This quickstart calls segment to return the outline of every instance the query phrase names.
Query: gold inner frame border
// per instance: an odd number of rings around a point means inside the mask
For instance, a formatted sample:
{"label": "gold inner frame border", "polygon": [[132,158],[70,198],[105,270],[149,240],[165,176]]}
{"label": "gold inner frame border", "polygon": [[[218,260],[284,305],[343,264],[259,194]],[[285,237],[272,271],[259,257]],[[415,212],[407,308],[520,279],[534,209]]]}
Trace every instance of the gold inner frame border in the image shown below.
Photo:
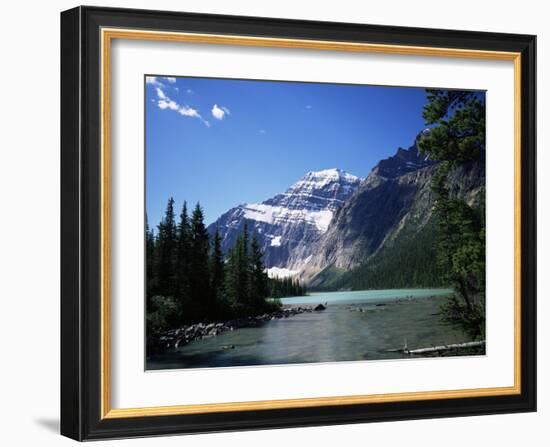
{"label": "gold inner frame border", "polygon": [[[101,419],[197,414],[216,412],[250,411],[377,403],[512,395],[521,394],[521,53],[478,50],[329,41],[173,32],[112,28],[101,28],[101,144],[101,333],[101,365],[100,369],[101,397]],[[483,388],[343,396],[333,396],[310,398],[163,406],[132,408],[111,408],[110,297],[110,189],[111,169],[110,158],[111,150],[110,137],[111,133],[110,102],[111,43],[113,39],[119,39],[246,46],[368,53],[514,61],[514,67],[514,385],[507,387]]]}

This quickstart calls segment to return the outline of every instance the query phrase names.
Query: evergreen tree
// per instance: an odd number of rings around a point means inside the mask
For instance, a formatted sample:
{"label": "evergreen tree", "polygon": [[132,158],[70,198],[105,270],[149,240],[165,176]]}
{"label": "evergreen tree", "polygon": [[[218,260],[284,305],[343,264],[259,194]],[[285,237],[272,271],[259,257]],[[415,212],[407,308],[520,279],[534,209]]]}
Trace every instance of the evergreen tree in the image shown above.
{"label": "evergreen tree", "polygon": [[157,294],[165,296],[174,296],[176,292],[175,283],[176,238],[177,238],[174,210],[174,198],[169,198],[164,217],[158,226],[157,251],[157,275],[158,281]]}
{"label": "evergreen tree", "polygon": [[423,115],[427,124],[435,126],[419,140],[419,149],[432,159],[442,161],[431,186],[436,198],[435,213],[438,219],[438,263],[455,290],[455,295],[442,310],[444,320],[463,329],[474,338],[485,336],[485,241],[484,204],[478,209],[473,209],[463,200],[452,196],[448,188],[448,176],[452,169],[473,162],[485,162],[485,104],[475,92],[438,90],[428,90],[428,103],[424,108]]}
{"label": "evergreen tree", "polygon": [[224,297],[224,278],[225,272],[224,259],[221,244],[222,242],[221,237],[217,229],[216,230],[213,240],[210,261],[211,284],[210,288],[216,308],[216,314],[223,315],[228,313]]}
{"label": "evergreen tree", "polygon": [[297,279],[293,279],[289,277],[281,278],[276,277],[274,278],[268,278],[267,283],[269,292],[269,296],[273,298],[278,298],[296,296],[305,296],[307,293],[306,287]]}
{"label": "evergreen tree", "polygon": [[263,255],[256,234],[253,235],[251,244],[250,241],[248,227],[246,221],[242,232],[237,239],[233,247],[229,252],[227,257],[226,270],[225,290],[227,298],[231,303],[236,313],[240,315],[251,315],[265,311],[267,308],[266,299],[270,293],[269,280],[265,271],[265,266],[262,259]]}
{"label": "evergreen tree", "polygon": [[467,163],[473,160],[484,160],[485,154],[485,104],[476,92],[428,89],[427,94],[428,102],[424,108],[423,115],[427,125],[434,126],[420,139],[419,146],[422,153],[429,155],[432,160],[446,161],[455,166]]}
{"label": "evergreen tree", "polygon": [[[174,221],[174,200],[170,197],[163,220],[159,223],[156,237],[146,224],[147,278],[147,331],[152,332],[160,332],[186,323],[209,322],[217,321],[221,318],[251,316],[278,309],[281,303],[266,300],[272,285],[265,272],[261,249],[255,234],[250,242],[248,227],[245,223],[242,233],[224,259],[220,234],[216,231],[211,242],[204,223],[204,215],[201,206],[197,204],[189,219],[186,202],[184,202],[177,227]],[[284,297],[303,290],[299,282],[287,281]]]}
{"label": "evergreen tree", "polygon": [[256,233],[254,231],[253,235],[250,250],[250,303],[252,310],[261,311],[266,298],[269,294],[267,273],[265,271],[265,266],[262,259],[263,255],[259,245]]}
{"label": "evergreen tree", "polygon": [[155,237],[153,231],[149,228],[147,216],[146,214],[145,219],[146,226],[145,231],[145,246],[146,268],[146,293],[147,305],[149,306],[151,298],[155,292],[156,285],[155,258]]}
{"label": "evergreen tree", "polygon": [[189,275],[191,251],[191,228],[187,208],[187,203],[184,201],[180,215],[180,220],[178,224],[177,231],[176,272],[175,270],[176,283],[176,294],[181,306],[181,311],[183,312],[182,319],[186,318],[185,313],[190,306],[190,292]]}
{"label": "evergreen tree", "polygon": [[191,304],[190,312],[192,316],[201,319],[207,319],[213,308],[212,295],[210,291],[209,258],[209,237],[204,222],[204,217],[203,210],[198,202],[191,216],[191,239],[190,243],[191,249],[191,253],[189,271],[189,289]]}
{"label": "evergreen tree", "polygon": [[248,304],[250,291],[250,268],[249,245],[249,239],[248,224],[245,219],[243,230],[241,242],[239,250],[240,250],[239,263],[239,279],[242,301],[243,303]]}
{"label": "evergreen tree", "polygon": [[224,287],[227,299],[234,308],[238,302],[239,293],[238,282],[238,267],[239,263],[238,256],[238,252],[237,248],[240,243],[240,236],[239,236],[234,246],[228,251],[225,266],[225,278]]}
{"label": "evergreen tree", "polygon": [[249,310],[249,299],[250,295],[249,284],[249,275],[248,232],[248,226],[245,220],[242,236],[238,238],[236,245],[236,259],[237,263],[236,278],[237,291],[236,300],[239,306],[243,309],[246,314]]}
{"label": "evergreen tree", "polygon": [[435,260],[438,254],[436,236],[438,231],[436,227],[435,218],[431,218],[421,230],[417,232],[410,229],[404,228],[395,240],[387,244],[384,250],[378,252],[367,262],[349,271],[334,274],[334,280],[327,279],[326,285],[332,289],[350,288],[356,290],[421,287],[448,286],[450,282],[442,279],[442,268]]}

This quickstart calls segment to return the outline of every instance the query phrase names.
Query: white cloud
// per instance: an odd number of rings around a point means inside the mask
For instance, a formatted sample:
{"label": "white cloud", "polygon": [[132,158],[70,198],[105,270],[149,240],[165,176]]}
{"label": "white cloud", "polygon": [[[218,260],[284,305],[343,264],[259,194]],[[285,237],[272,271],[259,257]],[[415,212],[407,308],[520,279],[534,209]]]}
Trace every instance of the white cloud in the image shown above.
{"label": "white cloud", "polygon": [[266,130],[264,129],[260,129],[259,132],[261,134],[265,134],[266,132]]}
{"label": "white cloud", "polygon": [[157,104],[160,109],[169,109],[175,111],[180,111],[180,107],[175,101],[168,99],[169,100],[161,99],[160,99]]}
{"label": "white cloud", "polygon": [[308,109],[312,109],[312,106],[310,105],[306,105],[305,108]]}
{"label": "white cloud", "polygon": [[180,106],[178,111],[181,115],[185,116],[194,117],[200,118],[200,115],[197,110],[194,109],[190,107],[183,105],[185,106]]}
{"label": "white cloud", "polygon": [[193,90],[188,88],[186,91],[186,93],[191,94],[195,93],[194,92]]}
{"label": "white cloud", "polygon": [[162,110],[171,110],[176,112],[183,116],[187,117],[198,118],[202,123],[208,127],[210,127],[211,124],[201,116],[201,114],[195,109],[186,105],[180,105],[175,101],[169,98],[165,92],[159,86],[156,89],[157,97],[158,95],[157,106]]}
{"label": "white cloud", "polygon": [[146,76],[146,84],[151,85],[158,87],[163,87],[163,85],[158,79],[158,77],[154,76]]}
{"label": "white cloud", "polygon": [[[177,78],[175,77],[160,77],[160,78],[156,76],[146,76],[146,84],[151,85],[157,87],[163,88],[167,85],[164,83],[175,84],[177,80]],[[172,88],[177,89],[175,86]]]}
{"label": "white cloud", "polygon": [[211,113],[214,118],[218,120],[223,120],[226,114],[230,116],[230,110],[226,107],[221,106],[220,108],[217,104],[216,104],[215,103],[211,110]]}
{"label": "white cloud", "polygon": [[168,99],[164,92],[160,87],[156,87],[156,92],[158,97],[162,100]]}

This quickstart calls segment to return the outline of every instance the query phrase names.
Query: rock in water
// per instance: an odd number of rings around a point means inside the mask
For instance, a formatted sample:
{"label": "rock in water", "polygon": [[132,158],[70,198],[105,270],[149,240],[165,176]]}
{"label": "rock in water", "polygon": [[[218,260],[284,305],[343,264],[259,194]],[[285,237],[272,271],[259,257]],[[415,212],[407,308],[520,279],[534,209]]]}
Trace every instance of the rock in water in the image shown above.
{"label": "rock in water", "polygon": [[314,309],[314,311],[322,311],[326,310],[326,306],[325,306],[322,304],[318,304]]}

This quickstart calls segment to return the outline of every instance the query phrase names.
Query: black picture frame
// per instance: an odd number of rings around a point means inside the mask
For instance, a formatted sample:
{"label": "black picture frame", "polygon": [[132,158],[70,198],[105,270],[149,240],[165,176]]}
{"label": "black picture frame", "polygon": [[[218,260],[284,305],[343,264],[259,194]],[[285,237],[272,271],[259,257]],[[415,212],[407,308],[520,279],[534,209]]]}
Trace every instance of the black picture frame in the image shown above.
{"label": "black picture frame", "polygon": [[[61,434],[77,440],[82,440],[306,426],[536,411],[536,79],[536,36],[525,35],[292,20],[91,7],[78,7],[61,13],[61,389]],[[100,149],[101,125],[100,56],[101,50],[100,29],[105,27],[280,38],[464,49],[521,53],[521,360],[521,393],[512,395],[328,406],[157,416],[102,418],[101,349],[101,216]]]}

